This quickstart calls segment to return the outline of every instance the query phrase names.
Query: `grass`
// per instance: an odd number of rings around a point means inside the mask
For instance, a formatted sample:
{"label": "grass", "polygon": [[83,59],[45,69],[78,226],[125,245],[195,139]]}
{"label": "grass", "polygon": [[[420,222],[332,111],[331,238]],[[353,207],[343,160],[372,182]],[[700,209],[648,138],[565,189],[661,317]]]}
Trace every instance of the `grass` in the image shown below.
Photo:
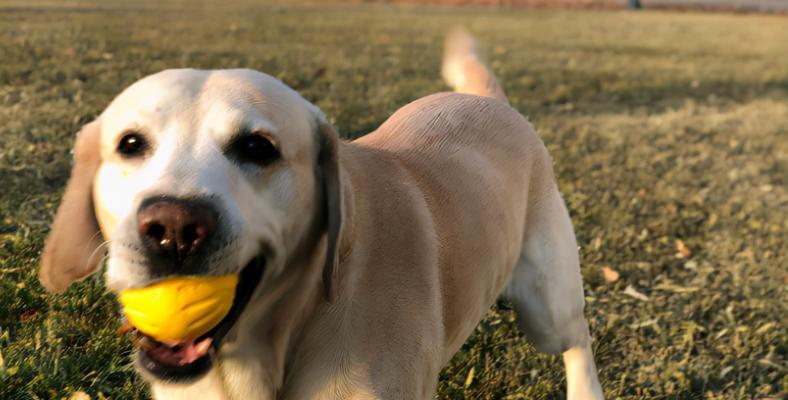
{"label": "grass", "polygon": [[[128,364],[129,343],[114,333],[118,323],[116,301],[105,291],[99,273],[58,296],[46,293],[37,282],[35,265],[67,175],[74,132],[100,112],[121,89],[143,76],[170,67],[249,67],[276,75],[321,107],[346,137],[356,137],[373,129],[397,108],[421,96],[446,89],[438,75],[443,32],[456,23],[464,24],[481,38],[514,106],[532,119],[552,153],[560,186],[572,214],[581,250],[589,317],[603,386],[608,398],[707,399],[784,399],[788,392],[788,237],[788,51],[787,19],[773,16],[645,12],[641,13],[461,8],[260,5],[255,2],[131,2],[62,2],[36,3],[0,1],[0,307],[0,399],[58,399],[82,390],[94,398],[148,399],[147,389]],[[565,397],[560,357],[537,354],[516,331],[508,305],[500,302],[441,374],[439,399],[549,399]],[[619,271],[621,279],[610,284],[601,276],[603,266]],[[634,290],[646,296],[639,299],[626,294]]]}

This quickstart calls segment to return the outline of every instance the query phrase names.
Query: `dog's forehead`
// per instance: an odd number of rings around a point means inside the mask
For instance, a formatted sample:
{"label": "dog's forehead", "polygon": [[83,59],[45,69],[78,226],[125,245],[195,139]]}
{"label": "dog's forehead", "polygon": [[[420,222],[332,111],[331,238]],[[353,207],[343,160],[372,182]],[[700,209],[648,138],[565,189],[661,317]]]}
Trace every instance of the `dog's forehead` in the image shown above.
{"label": "dog's forehead", "polygon": [[286,129],[293,131],[309,131],[315,124],[315,108],[297,93],[275,78],[257,71],[240,69],[232,70],[208,70],[178,69],[162,71],[137,81],[116,97],[102,115],[105,130],[117,131],[144,124],[149,126],[139,127],[154,130],[164,129],[170,124],[188,125],[192,129],[197,125],[206,126],[221,134],[244,125],[259,125],[250,128],[260,127],[274,131]]}

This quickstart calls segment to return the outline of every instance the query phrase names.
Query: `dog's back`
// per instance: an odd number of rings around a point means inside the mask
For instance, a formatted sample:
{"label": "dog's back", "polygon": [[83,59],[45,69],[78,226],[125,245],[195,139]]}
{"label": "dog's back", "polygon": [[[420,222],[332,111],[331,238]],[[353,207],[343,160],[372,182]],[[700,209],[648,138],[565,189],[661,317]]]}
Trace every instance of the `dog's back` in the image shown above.
{"label": "dog's back", "polygon": [[443,330],[443,364],[456,352],[497,297],[502,294],[512,301],[522,330],[541,351],[564,354],[568,374],[570,398],[602,398],[591,353],[587,324],[583,316],[584,299],[575,238],[570,219],[554,180],[551,160],[544,145],[529,122],[509,105],[503,90],[492,73],[481,60],[475,39],[458,29],[448,39],[443,64],[443,76],[456,92],[428,96],[407,105],[395,113],[377,130],[354,143],[397,161],[408,176],[417,186],[429,212],[437,246],[436,262]]}
{"label": "dog's back", "polygon": [[445,333],[445,355],[446,361],[458,349],[508,282],[519,254],[525,220],[530,171],[534,169],[534,159],[542,165],[546,152],[527,121],[505,103],[493,98],[454,93],[441,93],[418,100],[401,109],[376,131],[360,139],[358,144],[384,150],[398,160],[424,197],[435,230],[434,235],[439,244],[437,257],[440,285],[443,289],[442,310]]}

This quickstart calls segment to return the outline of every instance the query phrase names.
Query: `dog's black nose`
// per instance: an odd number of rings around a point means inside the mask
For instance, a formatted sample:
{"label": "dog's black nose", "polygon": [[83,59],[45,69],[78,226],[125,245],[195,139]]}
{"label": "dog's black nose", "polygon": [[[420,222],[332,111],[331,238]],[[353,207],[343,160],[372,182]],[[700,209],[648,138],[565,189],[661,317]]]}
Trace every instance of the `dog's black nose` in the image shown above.
{"label": "dog's black nose", "polygon": [[215,232],[217,224],[217,214],[213,208],[201,202],[176,199],[161,198],[145,201],[137,213],[137,223],[139,235],[151,252],[159,255],[168,257],[178,264],[182,263],[189,256],[194,254]]}

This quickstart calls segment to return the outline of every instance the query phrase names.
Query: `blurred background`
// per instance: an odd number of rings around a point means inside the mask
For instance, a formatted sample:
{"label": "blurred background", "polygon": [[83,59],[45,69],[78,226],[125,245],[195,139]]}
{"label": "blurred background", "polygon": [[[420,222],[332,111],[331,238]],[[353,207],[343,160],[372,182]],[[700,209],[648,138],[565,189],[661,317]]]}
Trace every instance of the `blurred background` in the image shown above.
{"label": "blurred background", "polygon": [[[119,324],[117,304],[97,274],[59,295],[47,294],[38,283],[35,271],[44,239],[67,178],[74,135],[81,125],[93,119],[121,90],[143,76],[167,68],[253,68],[276,76],[322,108],[346,139],[372,131],[396,109],[426,94],[447,90],[439,75],[443,36],[453,26],[462,24],[478,37],[513,106],[532,120],[552,155],[559,185],[573,217],[580,247],[589,318],[601,380],[608,399],[784,399],[788,385],[788,309],[788,192],[788,25],[786,0],[641,0],[637,11],[629,1],[565,0],[467,0],[344,2],[184,1],[0,1],[0,399],[145,399],[149,393],[129,363],[130,341],[114,334]],[[517,332],[508,303],[497,303],[440,377],[439,399],[565,399],[562,365],[558,357],[537,354]]]}
{"label": "blurred background", "polygon": [[[626,8],[635,9],[656,9],[718,11],[785,13],[788,9],[788,1],[784,0],[354,0],[341,1],[345,3],[370,4],[376,3],[381,4],[436,5],[457,6],[494,6],[498,7],[567,8],[616,9]],[[335,1],[329,1],[325,3],[339,3]]]}

